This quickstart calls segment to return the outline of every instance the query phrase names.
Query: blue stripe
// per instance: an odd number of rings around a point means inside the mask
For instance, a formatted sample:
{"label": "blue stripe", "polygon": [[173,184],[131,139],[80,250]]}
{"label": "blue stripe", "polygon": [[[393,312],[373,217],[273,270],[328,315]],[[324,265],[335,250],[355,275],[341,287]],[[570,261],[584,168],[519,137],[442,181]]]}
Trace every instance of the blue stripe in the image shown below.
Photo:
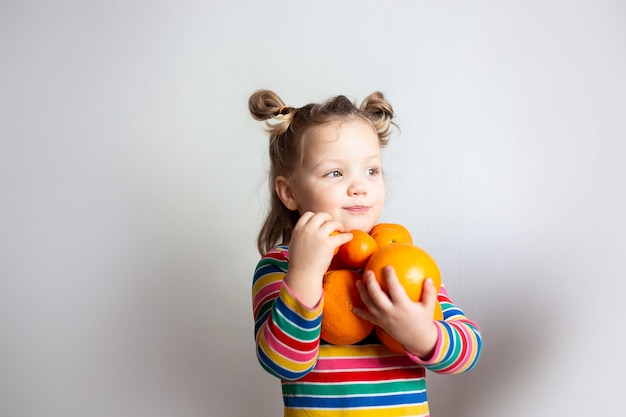
{"label": "blue stripe", "polygon": [[256,335],[260,329],[264,324],[266,322],[267,318],[269,315],[271,310],[267,310],[255,323],[254,332],[255,338],[256,336]]}
{"label": "blue stripe", "polygon": [[456,340],[451,327],[448,323],[444,321],[445,322],[440,322],[444,327],[447,334],[447,337],[450,343],[450,344],[446,352],[444,357],[441,361],[435,368],[443,368],[447,366],[450,359],[455,350],[456,346]]}
{"label": "blue stripe", "polygon": [[455,307],[454,307],[443,310],[444,321],[445,320],[451,318],[449,317],[458,316],[464,316],[464,315],[463,311]]}
{"label": "blue stripe", "polygon": [[293,372],[286,369],[280,366],[269,358],[261,348],[258,344],[257,347],[257,354],[260,364],[270,373],[282,379],[287,380],[295,380],[300,378],[307,374],[310,370],[310,368],[305,370],[301,372]]}
{"label": "blue stripe", "polygon": [[422,392],[377,396],[331,397],[285,397],[285,406],[295,408],[318,408],[333,409],[350,408],[403,405],[414,405],[427,402],[427,398],[426,391]]}
{"label": "blue stripe", "polygon": [[280,297],[275,299],[275,303],[274,308],[286,319],[290,322],[301,328],[305,329],[310,330],[318,328],[321,324],[322,317],[320,315],[313,320],[308,320],[299,315],[298,313],[293,311],[290,307],[286,305]]}
{"label": "blue stripe", "polygon": [[480,334],[474,326],[470,325],[469,326],[472,331],[476,336],[477,343],[476,346],[476,354],[473,362],[468,367],[464,372],[466,372],[474,368],[478,361],[481,354],[482,348],[482,338]]}
{"label": "blue stripe", "polygon": [[254,274],[252,285],[253,285],[261,278],[268,274],[273,273],[283,273],[286,271],[282,269],[273,264],[268,263],[268,264],[258,267]]}

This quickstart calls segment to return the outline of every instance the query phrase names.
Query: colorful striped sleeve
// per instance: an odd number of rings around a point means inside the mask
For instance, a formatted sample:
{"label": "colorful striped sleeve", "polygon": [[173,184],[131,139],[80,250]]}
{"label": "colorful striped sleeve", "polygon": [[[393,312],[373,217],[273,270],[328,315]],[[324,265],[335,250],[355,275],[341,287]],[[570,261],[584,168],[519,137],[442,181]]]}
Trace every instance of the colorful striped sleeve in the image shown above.
{"label": "colorful striped sleeve", "polygon": [[479,327],[472,321],[468,319],[460,308],[453,304],[448,295],[446,288],[442,285],[438,296],[443,312],[444,320],[435,322],[438,328],[439,335],[435,350],[431,358],[425,361],[407,352],[411,359],[433,372],[444,374],[458,374],[466,372],[473,368],[477,364],[482,348],[482,340]]}
{"label": "colorful striped sleeve", "polygon": [[264,255],[257,265],[254,276],[252,290],[253,311],[255,323],[255,339],[257,356],[260,363],[267,372],[284,380],[296,380],[303,377],[315,366],[319,352],[321,319],[323,301],[311,308],[303,305],[284,283],[283,279],[288,267],[287,248],[279,246]]}

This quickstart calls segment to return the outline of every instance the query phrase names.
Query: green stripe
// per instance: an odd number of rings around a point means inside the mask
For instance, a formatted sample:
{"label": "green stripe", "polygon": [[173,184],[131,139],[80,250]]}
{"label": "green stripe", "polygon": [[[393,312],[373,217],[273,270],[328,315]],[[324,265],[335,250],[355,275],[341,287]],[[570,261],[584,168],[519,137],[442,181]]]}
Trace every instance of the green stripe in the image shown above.
{"label": "green stripe", "polygon": [[454,307],[452,303],[446,302],[441,302],[440,305],[442,307],[442,311],[444,311],[451,308],[452,307]]}
{"label": "green stripe", "polygon": [[266,302],[266,303],[262,305],[257,314],[256,320],[264,316],[265,313],[272,308],[273,303],[271,302]]}
{"label": "green stripe", "polygon": [[276,326],[282,330],[289,335],[297,339],[305,341],[311,341],[315,340],[319,337],[320,331],[320,326],[310,329],[304,329],[296,326],[292,323],[279,314],[274,306],[272,316]]}
{"label": "green stripe", "polygon": [[446,326],[447,333],[451,340],[451,351],[449,351],[451,354],[447,360],[438,365],[428,367],[434,371],[440,370],[448,367],[454,362],[458,359],[461,351],[461,338],[459,333],[454,327],[450,326]]}
{"label": "green stripe", "polygon": [[421,378],[417,380],[385,382],[386,381],[373,381],[369,383],[358,383],[348,382],[344,384],[337,384],[321,383],[317,384],[311,383],[304,384],[300,383],[291,384],[287,383],[283,384],[283,394],[295,396],[311,396],[309,395],[335,397],[341,395],[358,395],[381,394],[390,394],[411,391],[423,391],[426,387],[426,383],[425,379]]}
{"label": "green stripe", "polygon": [[274,258],[263,258],[258,262],[257,266],[256,271],[260,270],[261,268],[266,266],[269,265],[273,266],[277,266],[285,272],[288,268],[288,262],[285,260],[278,260]]}

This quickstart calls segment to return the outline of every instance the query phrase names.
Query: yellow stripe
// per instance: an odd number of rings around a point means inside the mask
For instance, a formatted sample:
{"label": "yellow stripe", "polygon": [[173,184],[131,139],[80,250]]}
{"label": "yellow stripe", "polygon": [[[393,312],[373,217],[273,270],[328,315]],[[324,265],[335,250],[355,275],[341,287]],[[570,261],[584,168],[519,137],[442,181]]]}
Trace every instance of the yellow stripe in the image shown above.
{"label": "yellow stripe", "polygon": [[352,358],[357,357],[373,357],[394,356],[397,354],[390,353],[390,351],[381,345],[364,345],[360,346],[356,345],[345,346],[333,345],[322,345],[320,348],[320,357],[326,358],[329,357],[348,357]]}
{"label": "yellow stripe", "polygon": [[438,354],[437,358],[432,358],[430,362],[436,363],[440,363],[445,357],[447,353],[450,346],[450,339],[449,334],[445,327],[441,324],[435,321],[435,325],[436,325],[440,328],[440,332],[442,336],[441,345]]}
{"label": "yellow stripe", "polygon": [[323,308],[323,300],[319,303],[316,308],[310,309],[300,303],[295,297],[291,295],[287,289],[283,286],[281,287],[280,296],[283,301],[291,310],[296,312],[300,315],[307,320],[313,320],[317,318],[321,315]]}
{"label": "yellow stripe", "polygon": [[475,349],[472,349],[471,355],[470,357],[464,365],[464,366],[457,371],[457,373],[461,373],[466,371],[473,362],[475,361],[477,353],[477,349],[478,343],[476,334],[470,328],[468,331],[472,340],[472,345]]}
{"label": "yellow stripe", "polygon": [[269,273],[258,279],[254,284],[252,289],[252,293],[255,294],[262,288],[267,285],[268,285],[277,281],[282,281],[285,274],[281,272],[282,273],[278,273]]}
{"label": "yellow stripe", "polygon": [[416,405],[417,406],[388,407],[361,409],[321,410],[285,408],[284,417],[379,417],[402,416],[410,416],[415,417],[424,416],[428,416],[429,412],[427,403]]}
{"label": "yellow stripe", "polygon": [[283,356],[277,353],[270,349],[266,340],[261,333],[259,339],[259,343],[261,348],[264,352],[273,362],[286,369],[293,372],[301,372],[308,369],[312,366],[314,359],[310,361],[302,363],[290,360]]}

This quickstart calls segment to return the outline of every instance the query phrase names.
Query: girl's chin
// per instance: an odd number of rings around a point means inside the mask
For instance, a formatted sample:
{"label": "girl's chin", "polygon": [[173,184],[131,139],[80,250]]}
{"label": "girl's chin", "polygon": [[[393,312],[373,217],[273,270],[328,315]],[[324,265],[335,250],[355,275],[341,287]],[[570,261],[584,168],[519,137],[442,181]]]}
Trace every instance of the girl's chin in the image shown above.
{"label": "girl's chin", "polygon": [[348,222],[342,223],[345,229],[345,231],[356,230],[360,230],[368,233],[375,224],[375,222],[367,221],[350,221]]}

